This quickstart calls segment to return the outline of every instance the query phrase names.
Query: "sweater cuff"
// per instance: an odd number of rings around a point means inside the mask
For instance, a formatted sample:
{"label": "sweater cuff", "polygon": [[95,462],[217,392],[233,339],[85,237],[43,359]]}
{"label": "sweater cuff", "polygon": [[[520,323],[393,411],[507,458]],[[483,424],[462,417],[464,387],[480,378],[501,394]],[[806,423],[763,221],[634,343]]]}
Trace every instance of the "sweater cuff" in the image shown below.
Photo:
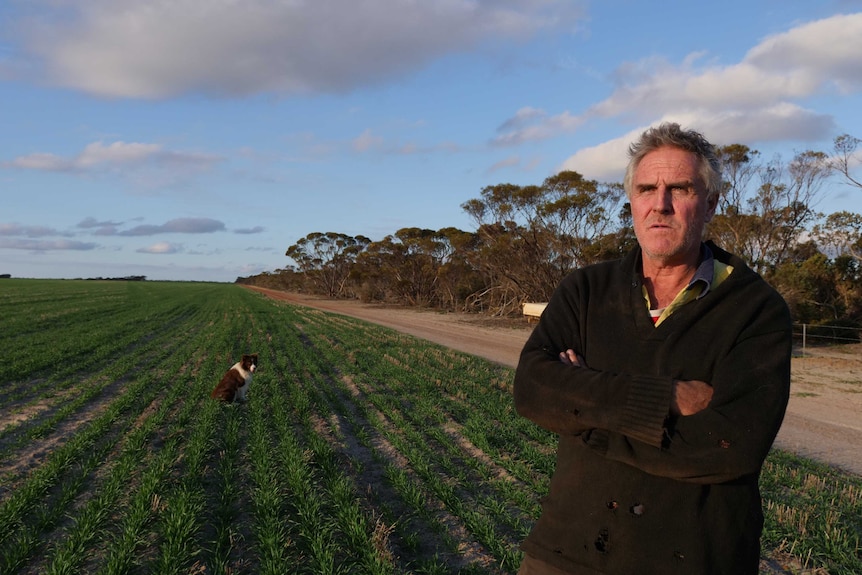
{"label": "sweater cuff", "polygon": [[627,400],[621,411],[618,429],[619,433],[657,448],[661,448],[664,435],[664,424],[669,413],[672,393],[672,379],[664,377],[634,376],[632,380]]}

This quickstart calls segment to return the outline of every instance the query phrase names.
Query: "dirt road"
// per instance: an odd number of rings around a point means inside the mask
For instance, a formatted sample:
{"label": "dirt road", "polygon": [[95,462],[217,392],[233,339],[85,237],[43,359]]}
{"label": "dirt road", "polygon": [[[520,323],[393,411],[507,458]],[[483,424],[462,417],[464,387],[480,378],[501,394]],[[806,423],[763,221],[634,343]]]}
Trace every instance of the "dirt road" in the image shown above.
{"label": "dirt road", "polygon": [[[775,442],[777,447],[862,475],[862,345],[824,350],[807,350],[805,357],[793,358],[791,397],[784,423]],[[276,299],[353,317],[392,328],[405,333],[512,367],[516,365],[519,353],[531,330],[529,323],[494,322],[465,314],[446,313],[371,305],[353,301],[330,300],[305,295],[258,288],[252,288]]]}

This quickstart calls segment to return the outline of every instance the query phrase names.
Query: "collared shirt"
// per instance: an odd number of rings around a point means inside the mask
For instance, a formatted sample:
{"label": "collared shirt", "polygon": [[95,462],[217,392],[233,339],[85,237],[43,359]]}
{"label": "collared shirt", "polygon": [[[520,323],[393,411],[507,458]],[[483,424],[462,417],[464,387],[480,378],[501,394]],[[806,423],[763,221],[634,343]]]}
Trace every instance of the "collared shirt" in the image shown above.
{"label": "collared shirt", "polygon": [[707,245],[702,244],[702,260],[688,285],[680,291],[669,305],[661,309],[650,309],[650,299],[645,286],[641,287],[648,308],[655,324],[657,326],[678,309],[685,304],[705,296],[713,289],[719,286],[733,271],[733,267],[715,259],[712,252]]}

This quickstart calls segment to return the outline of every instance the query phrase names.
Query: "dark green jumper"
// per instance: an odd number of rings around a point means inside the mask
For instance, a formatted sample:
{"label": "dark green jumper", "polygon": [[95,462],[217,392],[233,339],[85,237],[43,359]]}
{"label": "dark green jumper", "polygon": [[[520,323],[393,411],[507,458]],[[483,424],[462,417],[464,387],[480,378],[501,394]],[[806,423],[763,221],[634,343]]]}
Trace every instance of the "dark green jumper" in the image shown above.
{"label": "dark green jumper", "polygon": [[[568,275],[556,291],[521,354],[514,385],[515,406],[521,415],[560,435],[556,467],[541,517],[522,547],[533,556],[572,573],[620,575],[721,574],[757,574],[763,518],[758,483],[760,469],[781,424],[790,393],[791,321],[784,299],[741,260],[710,244],[716,259],[733,266],[734,271],[724,282],[701,298],[685,304],[658,326],[653,325],[642,295],[639,248],[621,260],[586,267]],[[706,381],[715,388],[708,409],[688,417],[669,416],[673,379]],[[559,361],[558,352],[572,348],[584,358],[587,367],[570,367]]]}

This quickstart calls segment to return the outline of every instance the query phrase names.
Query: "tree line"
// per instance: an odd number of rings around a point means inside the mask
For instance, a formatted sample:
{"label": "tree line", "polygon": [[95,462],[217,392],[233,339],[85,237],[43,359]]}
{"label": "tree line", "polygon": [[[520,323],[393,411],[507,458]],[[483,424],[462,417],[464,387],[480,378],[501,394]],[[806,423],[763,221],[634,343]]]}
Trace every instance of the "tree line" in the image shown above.
{"label": "tree line", "polygon": [[[241,283],[328,296],[505,316],[519,314],[524,302],[546,302],[561,279],[572,270],[592,263],[620,257],[636,245],[628,203],[621,183],[602,183],[565,170],[536,185],[495,184],[482,189],[479,197],[463,203],[461,207],[477,227],[473,232],[450,227],[435,230],[413,227],[401,229],[379,241],[335,232],[312,232],[285,250],[293,263],[282,269],[236,280]],[[768,159],[746,145],[734,144],[718,148],[723,167],[724,189],[713,221],[707,226],[707,236],[725,249],[742,257],[784,296],[797,323],[862,327],[862,214],[844,211],[824,215],[816,209],[829,183],[850,187],[862,195],[862,182],[854,178],[853,169],[862,159],[862,140],[846,134],[834,139],[832,154],[804,150],[788,161],[778,155]]]}

